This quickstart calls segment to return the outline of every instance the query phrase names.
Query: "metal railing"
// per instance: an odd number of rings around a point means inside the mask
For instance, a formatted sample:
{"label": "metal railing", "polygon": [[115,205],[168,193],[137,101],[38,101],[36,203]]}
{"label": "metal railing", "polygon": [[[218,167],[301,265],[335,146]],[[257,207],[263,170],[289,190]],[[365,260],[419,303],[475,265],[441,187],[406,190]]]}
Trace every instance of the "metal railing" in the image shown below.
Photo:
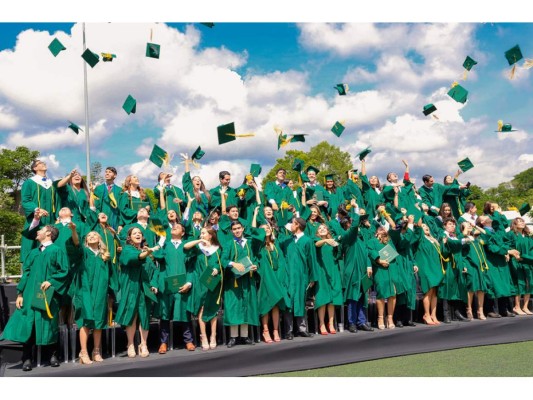
{"label": "metal railing", "polygon": [[21,245],[13,246],[9,246],[5,244],[5,239],[4,235],[0,235],[0,283],[6,282],[7,280],[21,277],[21,275],[6,275],[6,254],[8,250],[12,250],[21,249]]}

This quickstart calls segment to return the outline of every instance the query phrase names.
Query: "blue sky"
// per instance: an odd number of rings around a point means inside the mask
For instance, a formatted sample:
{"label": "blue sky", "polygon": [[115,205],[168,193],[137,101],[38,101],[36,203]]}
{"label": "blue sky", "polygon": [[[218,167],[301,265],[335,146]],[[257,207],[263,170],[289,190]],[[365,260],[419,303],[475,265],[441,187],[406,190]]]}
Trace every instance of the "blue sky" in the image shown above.
{"label": "blue sky", "polygon": [[[158,169],[147,160],[154,143],[173,153],[177,184],[184,170],[179,153],[192,153],[199,144],[207,152],[196,171],[210,187],[216,184],[218,170],[230,169],[236,183],[242,179],[252,162],[261,162],[265,174],[288,149],[307,150],[324,139],[353,155],[371,144],[372,152],[368,157],[368,172],[384,178],[388,171],[402,171],[401,159],[407,159],[416,178],[430,172],[440,181],[445,174],[454,174],[459,160],[468,156],[476,167],[460,178],[489,188],[533,165],[531,74],[520,61],[514,79],[508,79],[510,69],[503,52],[518,44],[525,58],[533,58],[533,23],[484,23],[444,22],[428,23],[380,22],[325,23],[245,22],[241,22],[218,22],[210,29],[198,23],[91,22],[86,24],[87,47],[96,53],[111,52],[118,56],[112,63],[101,62],[88,72],[91,160],[119,168],[119,182],[129,173],[140,175],[142,186],[153,187]],[[49,164],[50,174],[57,179],[75,167],[85,172],[85,133],[76,134],[67,129],[69,119],[85,129],[83,94],[82,23],[6,23],[0,23],[0,76],[10,78],[0,80],[0,146],[10,148],[23,144],[40,151]],[[216,126],[235,121],[237,133],[254,132],[256,136],[217,146]],[[278,151],[273,126],[278,125],[287,133],[309,133],[306,143],[294,143]],[[470,92],[466,104],[457,103],[446,94],[455,80]],[[149,37],[162,48],[159,61],[143,56]],[[129,93],[138,100],[136,114],[127,115],[120,107]],[[55,36],[68,48],[54,58],[47,47]],[[478,62],[464,81],[462,64],[467,54]],[[339,139],[330,131],[331,125],[344,119],[346,130]],[[428,103],[436,104],[438,119],[422,115],[422,107]],[[518,131],[504,134],[495,132],[499,118]],[[347,96],[338,96],[332,86],[343,81],[351,87]]]}

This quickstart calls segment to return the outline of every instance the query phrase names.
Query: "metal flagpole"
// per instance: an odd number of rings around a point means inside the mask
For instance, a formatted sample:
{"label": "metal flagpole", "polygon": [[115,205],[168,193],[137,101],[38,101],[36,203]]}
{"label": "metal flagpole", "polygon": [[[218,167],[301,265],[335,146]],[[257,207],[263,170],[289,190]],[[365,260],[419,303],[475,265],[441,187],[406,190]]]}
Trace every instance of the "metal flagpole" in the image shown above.
{"label": "metal flagpole", "polygon": [[[86,169],[87,185],[90,189],[91,184],[90,167],[90,155],[89,132],[89,115],[88,98],[87,75],[87,63],[83,61],[84,71],[84,91],[85,113],[85,127],[86,149]],[[85,52],[86,48],[85,27],[85,23],[83,23],[83,51]]]}

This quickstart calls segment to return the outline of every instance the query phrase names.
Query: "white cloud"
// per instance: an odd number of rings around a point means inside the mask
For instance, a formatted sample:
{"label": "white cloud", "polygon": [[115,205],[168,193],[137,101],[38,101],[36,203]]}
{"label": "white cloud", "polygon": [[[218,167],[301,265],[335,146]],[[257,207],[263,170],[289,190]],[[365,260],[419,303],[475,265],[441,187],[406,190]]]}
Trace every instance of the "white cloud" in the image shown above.
{"label": "white cloud", "polygon": [[17,116],[12,113],[12,111],[11,107],[0,105],[0,129],[10,130],[16,128],[19,120]]}

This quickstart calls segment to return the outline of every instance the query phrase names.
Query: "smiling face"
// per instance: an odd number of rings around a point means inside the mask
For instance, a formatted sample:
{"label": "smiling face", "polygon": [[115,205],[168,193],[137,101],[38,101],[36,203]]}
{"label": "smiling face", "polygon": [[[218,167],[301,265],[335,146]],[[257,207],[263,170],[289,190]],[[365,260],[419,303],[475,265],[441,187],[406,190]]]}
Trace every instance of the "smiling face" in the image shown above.
{"label": "smiling face", "polygon": [[183,227],[181,224],[177,224],[172,227],[171,232],[172,238],[177,239],[179,239],[183,236],[184,232]]}
{"label": "smiling face", "polygon": [[102,212],[98,214],[98,221],[100,224],[104,224],[107,223],[108,220],[108,216],[104,213]]}
{"label": "smiling face", "polygon": [[200,189],[202,182],[199,176],[196,176],[192,178],[192,182],[195,189]]}
{"label": "smiling face", "polygon": [[444,179],[444,183],[447,185],[449,185],[453,183],[453,177],[449,175],[446,175]]}
{"label": "smiling face", "polygon": [[240,224],[234,224],[231,229],[234,237],[239,238],[241,238],[243,234],[244,229],[242,225]]}
{"label": "smiling face", "polygon": [[309,170],[307,173],[307,175],[311,183],[314,183],[316,180],[316,172],[313,170]]}
{"label": "smiling face", "polygon": [[129,234],[129,237],[132,244],[136,246],[140,246],[140,243],[141,245],[143,239],[143,235],[140,229],[138,228],[132,228],[132,229]]}
{"label": "smiling face", "polygon": [[292,190],[294,190],[294,182],[293,180],[289,180],[287,184],[288,187]]}
{"label": "smiling face", "polygon": [[39,160],[34,167],[33,170],[36,174],[40,174],[45,175],[47,170],[47,166],[45,162]]}
{"label": "smiling face", "polygon": [[379,182],[378,178],[376,177],[378,176],[372,176],[369,178],[369,182],[372,187],[374,187],[378,186]]}
{"label": "smiling face", "polygon": [[167,215],[167,217],[168,221],[173,222],[177,221],[177,214],[175,210],[168,210]]}
{"label": "smiling face", "polygon": [[265,218],[270,219],[273,217],[273,211],[271,207],[267,206],[265,206],[263,211]]}
{"label": "smiling face", "polygon": [[317,229],[317,234],[322,238],[327,237],[329,233],[329,229],[328,228],[325,224],[321,224]]}
{"label": "smiling face", "polygon": [[229,211],[228,212],[228,216],[233,220],[237,220],[239,217],[239,211],[237,207],[231,207]]}
{"label": "smiling face", "polygon": [[48,226],[44,226],[37,232],[36,239],[37,240],[42,243],[42,242],[46,241],[51,240],[50,231],[49,227]]}
{"label": "smiling face", "polygon": [[82,179],[82,178],[79,172],[76,172],[72,175],[71,180],[71,184],[75,185],[79,185],[81,183]]}
{"label": "smiling face", "polygon": [[429,228],[426,224],[422,224],[422,228],[424,233],[426,236],[430,236],[431,233]]}
{"label": "smiling face", "polygon": [[283,182],[285,179],[286,175],[286,171],[284,170],[280,170],[276,173],[276,177],[279,182]]}
{"label": "smiling face", "polygon": [[326,184],[325,184],[327,189],[332,189],[334,185],[334,181],[332,180],[326,180]]}
{"label": "smiling face", "polygon": [[116,174],[111,170],[110,169],[106,169],[104,175],[105,180],[108,181],[114,181],[115,177],[116,179]]}
{"label": "smiling face", "polygon": [[271,236],[272,234],[272,229],[270,225],[268,224],[263,224],[265,225],[261,225],[260,228],[264,229],[267,237]]}
{"label": "smiling face", "polygon": [[200,239],[208,241],[210,244],[211,242],[212,237],[211,235],[206,228],[202,228],[200,234]]}
{"label": "smiling face", "polygon": [[86,243],[89,245],[98,245],[100,240],[100,236],[97,232],[93,231],[92,231],[88,233],[86,237]]}
{"label": "smiling face", "polygon": [[229,185],[231,180],[231,176],[229,174],[225,174],[223,178],[220,179],[220,185],[223,186],[227,186]]}
{"label": "smiling face", "polygon": [[316,220],[320,212],[319,212],[318,208],[314,207],[311,207],[310,210],[311,210],[311,214],[310,219],[312,220]]}
{"label": "smiling face", "polygon": [[139,180],[137,176],[133,175],[131,175],[130,178],[130,185],[134,185],[138,186],[139,184]]}
{"label": "smiling face", "polygon": [[453,221],[448,221],[444,226],[446,232],[450,233],[454,233],[456,229],[456,223]]}

